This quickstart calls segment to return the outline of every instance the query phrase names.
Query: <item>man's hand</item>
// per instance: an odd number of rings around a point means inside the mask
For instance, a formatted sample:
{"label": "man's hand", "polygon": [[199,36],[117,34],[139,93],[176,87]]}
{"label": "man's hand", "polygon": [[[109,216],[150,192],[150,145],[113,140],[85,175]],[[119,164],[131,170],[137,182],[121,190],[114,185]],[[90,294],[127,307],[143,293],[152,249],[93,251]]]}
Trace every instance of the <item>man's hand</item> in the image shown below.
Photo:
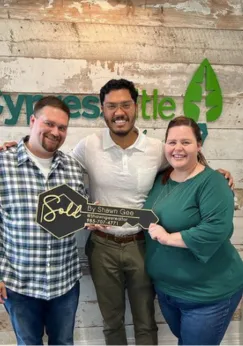
{"label": "man's hand", "polygon": [[14,146],[18,145],[17,144],[17,142],[15,141],[7,141],[9,142],[4,142],[2,146],[0,146],[0,151],[5,150],[6,150],[11,147]]}
{"label": "man's hand", "polygon": [[109,230],[110,226],[97,224],[87,224],[89,223],[85,224],[85,227],[90,231],[100,230],[99,231]]}
{"label": "man's hand", "polygon": [[0,284],[0,304],[4,304],[4,299],[7,299],[7,294],[6,287],[3,281],[1,281]]}
{"label": "man's hand", "polygon": [[[98,230],[100,231],[109,230],[110,226],[109,225],[95,224],[86,223],[85,226],[88,229],[86,230],[93,231]],[[101,203],[98,201],[97,201],[93,204],[98,205]]]}
{"label": "man's hand", "polygon": [[229,180],[228,181],[228,184],[231,188],[233,191],[234,187],[234,181],[232,176],[230,172],[223,169],[218,169],[218,173],[219,172],[224,175],[225,179]]}

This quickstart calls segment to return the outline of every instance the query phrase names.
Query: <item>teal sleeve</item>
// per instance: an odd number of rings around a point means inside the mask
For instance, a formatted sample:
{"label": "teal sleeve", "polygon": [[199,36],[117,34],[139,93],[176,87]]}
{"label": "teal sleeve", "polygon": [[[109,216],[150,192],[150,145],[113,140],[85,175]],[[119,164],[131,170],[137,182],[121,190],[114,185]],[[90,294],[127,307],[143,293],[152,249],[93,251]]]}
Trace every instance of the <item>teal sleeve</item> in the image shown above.
{"label": "teal sleeve", "polygon": [[226,239],[230,238],[233,232],[233,225],[234,203],[233,193],[229,187],[226,179],[217,172],[214,173],[201,187],[198,197],[199,209],[201,216],[201,221],[199,225],[186,230],[181,231],[181,235],[184,242],[188,248],[197,258],[200,262],[207,263],[209,259],[213,256]]}

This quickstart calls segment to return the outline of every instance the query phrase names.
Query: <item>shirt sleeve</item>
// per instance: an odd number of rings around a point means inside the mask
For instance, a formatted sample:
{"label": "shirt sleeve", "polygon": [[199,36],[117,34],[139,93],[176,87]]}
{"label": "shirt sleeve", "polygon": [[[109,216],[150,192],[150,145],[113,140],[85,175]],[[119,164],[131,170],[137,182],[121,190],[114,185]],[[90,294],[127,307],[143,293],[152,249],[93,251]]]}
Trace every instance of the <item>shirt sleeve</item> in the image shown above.
{"label": "shirt sleeve", "polygon": [[3,230],[2,213],[2,207],[0,204],[0,281],[2,281],[3,276],[2,269],[2,265],[4,257],[3,244]]}
{"label": "shirt sleeve", "polygon": [[229,187],[225,178],[216,171],[214,174],[210,176],[200,189],[198,198],[199,208],[201,219],[200,223],[195,227],[189,228],[191,229],[181,231],[181,235],[184,242],[188,248],[197,258],[200,262],[207,263],[223,243],[225,240],[230,238],[233,232],[234,199],[232,190]]}
{"label": "shirt sleeve", "polygon": [[70,155],[80,163],[85,172],[86,172],[85,154],[86,144],[86,138],[83,138],[74,148],[71,152]]}

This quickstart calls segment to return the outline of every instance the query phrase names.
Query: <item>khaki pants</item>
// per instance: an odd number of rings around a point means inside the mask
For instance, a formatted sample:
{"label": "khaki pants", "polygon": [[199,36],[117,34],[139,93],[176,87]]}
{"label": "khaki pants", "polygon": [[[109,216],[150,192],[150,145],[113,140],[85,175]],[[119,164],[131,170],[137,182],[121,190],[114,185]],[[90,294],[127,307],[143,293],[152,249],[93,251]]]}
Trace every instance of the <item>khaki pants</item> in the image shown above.
{"label": "khaki pants", "polygon": [[99,307],[104,320],[104,334],[107,345],[126,345],[127,341],[124,323],[125,309],[125,289],[127,289],[131,308],[134,326],[136,345],[155,345],[158,343],[157,334],[157,326],[154,317],[154,292],[150,280],[145,271],[144,264],[144,258],[145,244],[144,240],[132,241],[128,243],[117,243],[112,240],[102,238],[92,233],[87,245],[87,252],[89,260],[92,278],[95,286]]}

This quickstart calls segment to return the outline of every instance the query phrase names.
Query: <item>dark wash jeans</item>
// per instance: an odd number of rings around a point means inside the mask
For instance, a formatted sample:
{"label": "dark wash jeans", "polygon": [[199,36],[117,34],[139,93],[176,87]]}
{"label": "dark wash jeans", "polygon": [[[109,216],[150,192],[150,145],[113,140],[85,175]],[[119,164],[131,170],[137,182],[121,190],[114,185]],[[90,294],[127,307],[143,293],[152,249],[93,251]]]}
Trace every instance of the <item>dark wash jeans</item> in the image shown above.
{"label": "dark wash jeans", "polygon": [[173,334],[178,338],[178,345],[219,345],[223,338],[235,310],[240,302],[242,295],[242,289],[229,298],[210,304],[192,302],[167,295],[156,289],[156,290],[161,311]]}
{"label": "dark wash jeans", "polygon": [[75,321],[75,317],[78,304],[80,286],[79,288],[79,280],[68,292],[61,296],[48,301],[31,297],[17,293],[7,288],[8,299],[5,302],[5,307],[10,316],[13,327],[16,337],[18,345],[44,345],[42,340],[45,328],[48,338],[48,345],[73,345],[73,334]]}

